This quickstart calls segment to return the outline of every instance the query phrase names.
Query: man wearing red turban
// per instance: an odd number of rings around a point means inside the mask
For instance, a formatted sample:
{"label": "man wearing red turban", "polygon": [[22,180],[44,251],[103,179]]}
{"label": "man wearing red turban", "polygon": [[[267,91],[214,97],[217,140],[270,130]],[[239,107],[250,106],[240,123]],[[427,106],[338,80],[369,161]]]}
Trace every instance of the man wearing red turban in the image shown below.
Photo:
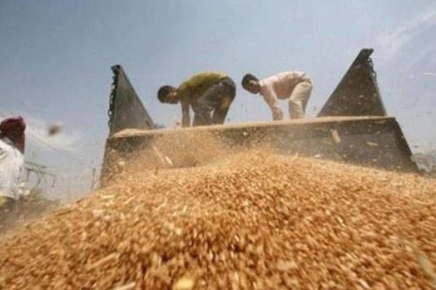
{"label": "man wearing red turban", "polygon": [[9,138],[9,140],[13,142],[16,148],[24,155],[25,143],[25,133],[26,125],[23,118],[21,116],[17,116],[19,117],[4,119],[0,124],[0,139],[3,139],[5,137]]}
{"label": "man wearing red turban", "polygon": [[19,179],[24,164],[25,134],[26,125],[22,117],[18,116],[19,117],[7,118],[0,123],[0,226],[9,212],[15,208],[15,203],[19,198]]}

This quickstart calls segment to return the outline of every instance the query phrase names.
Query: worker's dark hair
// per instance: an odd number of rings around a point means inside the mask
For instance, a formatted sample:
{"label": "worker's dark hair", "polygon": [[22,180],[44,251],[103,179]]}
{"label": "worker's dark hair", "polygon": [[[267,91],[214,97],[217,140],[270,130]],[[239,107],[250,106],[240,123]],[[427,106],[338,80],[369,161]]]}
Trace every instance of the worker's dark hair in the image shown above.
{"label": "worker's dark hair", "polygon": [[171,92],[175,90],[175,88],[171,86],[167,85],[163,85],[165,86],[160,87],[157,94],[158,96],[158,98],[161,103],[165,103],[166,101],[167,95]]}
{"label": "worker's dark hair", "polygon": [[247,89],[247,86],[250,81],[254,81],[258,82],[259,80],[258,78],[253,75],[249,73],[247,74],[245,74],[242,79],[242,83],[241,83],[243,88],[246,89]]}

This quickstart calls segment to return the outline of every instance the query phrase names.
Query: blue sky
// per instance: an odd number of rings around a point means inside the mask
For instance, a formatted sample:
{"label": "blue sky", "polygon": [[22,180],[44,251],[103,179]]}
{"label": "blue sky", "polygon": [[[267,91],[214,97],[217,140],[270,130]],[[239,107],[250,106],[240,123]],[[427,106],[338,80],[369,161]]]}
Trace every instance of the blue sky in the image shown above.
{"label": "blue sky", "polygon": [[[362,47],[374,47],[373,59],[378,76],[379,87],[389,115],[397,117],[413,151],[420,152],[436,149],[435,111],[436,68],[436,2],[428,0],[409,1],[387,0],[350,1],[232,0],[151,0],[147,1],[83,0],[70,1],[66,0],[0,0],[0,117],[22,114],[28,122],[28,142],[26,159],[44,164],[66,180],[100,167],[107,130],[107,112],[112,74],[110,67],[115,64],[121,64],[155,122],[171,126],[180,116],[180,107],[160,104],[156,99],[156,90],[163,84],[177,85],[192,74],[207,70],[221,70],[227,73],[239,84],[243,73],[250,72],[261,77],[288,70],[304,70],[313,78],[315,87],[308,105],[308,117],[315,116],[336,86]],[[239,87],[236,98],[228,116],[231,122],[267,121],[271,119],[271,113],[261,98],[247,93]],[[45,132],[47,125],[53,122],[60,122],[65,126],[60,134],[50,138]]]}

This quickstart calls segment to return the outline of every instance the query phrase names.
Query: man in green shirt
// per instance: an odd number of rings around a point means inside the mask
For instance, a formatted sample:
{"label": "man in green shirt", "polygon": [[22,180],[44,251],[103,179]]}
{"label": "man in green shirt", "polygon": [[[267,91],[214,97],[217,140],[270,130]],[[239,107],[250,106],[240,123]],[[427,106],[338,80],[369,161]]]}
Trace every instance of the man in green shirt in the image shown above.
{"label": "man in green shirt", "polygon": [[204,72],[193,76],[185,81],[176,88],[168,85],[162,86],[158,91],[158,100],[162,103],[176,104],[180,102],[182,109],[182,127],[190,127],[190,106],[195,113],[192,126],[197,126],[219,124],[223,124],[227,115],[230,106],[236,94],[236,86],[233,80],[225,74],[220,72]]}

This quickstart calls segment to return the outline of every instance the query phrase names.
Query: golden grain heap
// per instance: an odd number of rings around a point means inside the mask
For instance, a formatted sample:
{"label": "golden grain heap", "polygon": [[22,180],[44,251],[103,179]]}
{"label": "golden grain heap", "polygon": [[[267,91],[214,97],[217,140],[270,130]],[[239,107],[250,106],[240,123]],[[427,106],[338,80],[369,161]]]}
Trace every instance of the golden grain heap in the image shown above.
{"label": "golden grain heap", "polygon": [[436,180],[409,174],[396,174],[337,163],[293,156],[285,157],[262,151],[247,151],[195,168],[144,171],[133,170],[111,185],[11,234],[0,241],[0,288],[5,289],[269,289],[432,289],[436,280],[432,268],[436,261]]}

